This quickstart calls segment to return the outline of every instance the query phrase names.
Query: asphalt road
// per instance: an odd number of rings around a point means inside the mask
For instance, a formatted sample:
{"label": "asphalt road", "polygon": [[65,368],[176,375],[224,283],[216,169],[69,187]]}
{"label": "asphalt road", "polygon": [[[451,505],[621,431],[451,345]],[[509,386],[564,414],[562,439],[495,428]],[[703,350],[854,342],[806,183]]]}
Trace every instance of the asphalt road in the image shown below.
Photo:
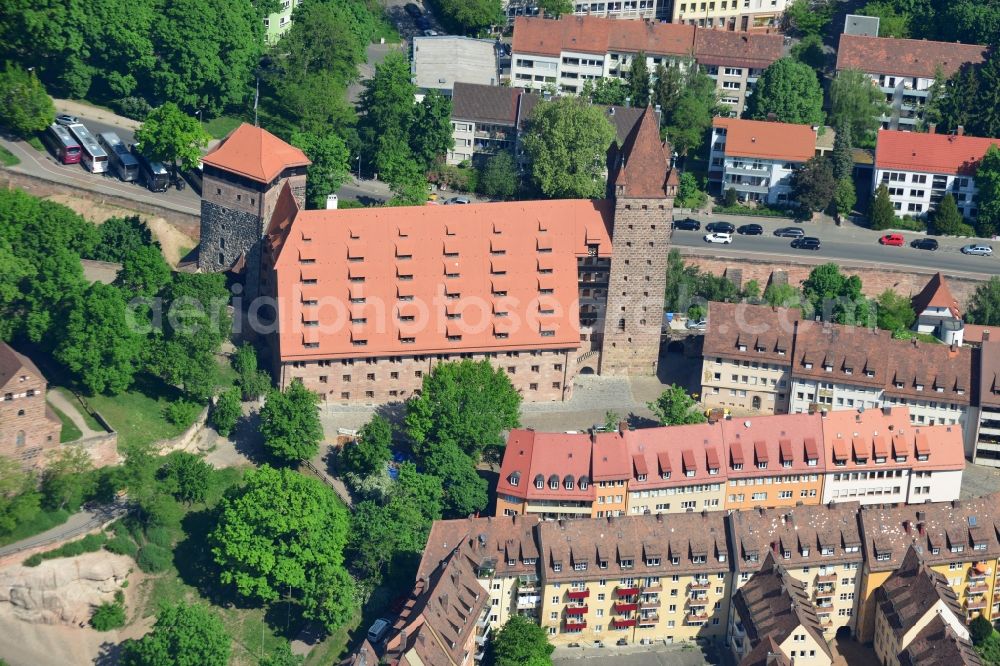
{"label": "asphalt road", "polygon": [[[839,228],[830,222],[813,222],[795,223],[785,219],[776,220],[727,215],[694,216],[702,222],[701,232],[674,230],[672,244],[695,253],[720,258],[730,256],[780,261],[790,259],[819,263],[834,261],[845,265],[878,267],[889,265],[898,268],[912,268],[969,274],[973,276],[1000,274],[1000,256],[986,257],[962,255],[958,248],[970,243],[970,239],[938,238],[941,247],[936,251],[917,250],[909,247],[909,242],[923,234],[902,232],[906,243],[903,247],[881,246],[877,239],[886,232],[875,232],[847,223]],[[735,224],[756,223],[765,228],[762,236],[747,236],[735,235],[731,245],[709,244],[703,240],[706,223],[714,220],[723,220]],[[801,226],[808,236],[815,236],[821,239],[821,249],[817,251],[799,250],[790,247],[791,239],[775,237],[773,231],[782,226]],[[993,242],[994,250],[1000,255],[1000,242]]]}

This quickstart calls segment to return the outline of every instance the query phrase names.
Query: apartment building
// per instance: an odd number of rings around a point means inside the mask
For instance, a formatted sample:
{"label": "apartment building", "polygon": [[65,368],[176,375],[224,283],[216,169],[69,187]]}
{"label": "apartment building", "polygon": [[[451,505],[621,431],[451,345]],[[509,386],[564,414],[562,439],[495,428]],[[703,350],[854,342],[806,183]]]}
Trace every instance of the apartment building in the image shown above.
{"label": "apartment building", "polygon": [[265,34],[265,40],[268,45],[274,45],[285,33],[291,27],[294,8],[299,5],[302,0],[282,0],[280,9],[276,12],[269,15],[263,19]]}
{"label": "apartment building", "polygon": [[734,593],[727,636],[727,643],[737,663],[754,663],[761,643],[767,643],[766,650],[780,660],[789,663],[828,666],[832,663],[832,655],[814,606],[802,582],[789,574],[783,566],[777,563],[772,553],[767,550],[761,567]]}
{"label": "apartment building", "polygon": [[626,78],[633,59],[639,52],[644,53],[651,73],[659,64],[685,68],[695,61],[714,78],[735,115],[742,113],[746,96],[763,69],[782,56],[782,38],[777,35],[734,33],[703,29],[689,25],[614,20],[594,17],[564,16],[558,20],[518,17],[514,24],[511,75],[512,84],[539,90],[548,89],[579,94],[586,81],[610,77]]}
{"label": "apartment building", "polygon": [[[908,549],[901,565],[875,592],[875,619],[874,648],[880,663],[886,666],[900,666],[905,663],[965,664],[976,653],[970,642],[965,617],[955,593],[945,576],[929,567],[924,561],[919,548],[912,544]],[[921,642],[931,643],[932,645],[921,646]],[[980,663],[976,656],[971,663]],[[932,648],[931,654],[927,654],[927,648]],[[937,633],[945,634],[935,639]]]}
{"label": "apartment building", "polygon": [[540,622],[554,645],[597,640],[634,643],[658,641],[675,642],[698,639],[720,639],[725,635],[731,579],[723,512],[704,512],[671,516],[651,515],[598,519],[543,522],[538,527],[541,556],[540,578],[544,587]]}
{"label": "apartment building", "polygon": [[802,312],[797,309],[774,308],[736,303],[710,302],[708,306],[707,327],[704,337],[701,390],[701,400],[707,407],[731,407],[768,413],[783,414],[789,411],[788,395],[791,383],[791,360],[795,328]]}
{"label": "apartment building", "polygon": [[828,412],[822,416],[826,475],[823,487],[823,502],[858,501],[862,504],[914,503],[947,501],[959,497],[965,462],[961,428],[953,425],[915,426],[911,424],[907,408],[896,407],[878,410]]}
{"label": "apartment building", "polygon": [[539,620],[541,592],[538,576],[539,549],[536,540],[536,528],[541,519],[535,515],[521,516],[505,516],[434,521],[416,573],[418,579],[428,576],[443,562],[453,556],[465,559],[476,574],[477,581],[487,593],[488,622],[491,631],[499,630],[515,614]]}
{"label": "apartment building", "polygon": [[979,395],[979,404],[974,424],[970,426],[975,431],[973,462],[979,464],[1000,467],[1000,341],[990,340],[986,337],[980,350]]}
{"label": "apartment building", "polygon": [[894,572],[902,567],[904,558],[911,545],[920,548],[925,565],[944,577],[957,598],[962,618],[967,621],[980,614],[991,620],[1000,614],[1000,595],[995,592],[1000,543],[997,538],[997,525],[1000,521],[1000,494],[996,493],[978,498],[908,505],[863,507],[860,513],[864,559],[864,564],[857,629],[859,639],[868,642],[875,638],[877,605],[875,590],[883,586]]}
{"label": "apartment building", "polygon": [[728,473],[725,509],[730,510],[747,509],[760,506],[777,507],[790,507],[800,504],[818,504],[823,494],[824,469],[823,462],[823,424],[819,415],[799,415],[765,416],[721,421]]}
{"label": "apartment building", "polygon": [[45,454],[59,448],[62,424],[59,418],[46,402],[47,380],[34,363],[27,357],[17,352],[4,342],[0,340],[0,455],[16,460],[24,467],[42,467],[45,463]]}
{"label": "apartment building", "polygon": [[945,194],[951,193],[964,217],[974,220],[977,215],[975,173],[980,160],[991,145],[1000,145],[1000,140],[967,136],[959,129],[956,134],[913,133],[895,130],[880,130],[878,134],[873,181],[873,191],[883,184],[887,187],[890,199],[898,217],[908,216],[926,218],[938,205]]}
{"label": "apartment building", "polygon": [[776,32],[780,27],[781,17],[788,3],[784,0],[674,0],[672,22],[683,23],[704,28],[714,28],[728,31]]}
{"label": "apartment building", "polygon": [[[661,18],[665,19],[670,17],[670,0],[602,0],[592,1],[585,1],[575,1],[572,6],[572,13],[579,15],[617,19],[636,19],[649,20]],[[540,13],[535,0],[503,0],[502,5],[509,24],[518,16],[536,16]]]}
{"label": "apartment building", "polygon": [[816,154],[816,130],[806,125],[718,117],[713,119],[709,172],[709,181],[720,194],[732,188],[741,200],[770,204],[792,204],[792,175]]}
{"label": "apartment building", "polygon": [[985,46],[923,40],[900,39],[884,37],[842,34],[837,51],[837,71],[852,69],[865,72],[885,96],[890,111],[881,118],[884,129],[913,130],[919,128],[936,76],[946,79],[952,76],[966,63],[978,64],[984,61],[987,50]]}

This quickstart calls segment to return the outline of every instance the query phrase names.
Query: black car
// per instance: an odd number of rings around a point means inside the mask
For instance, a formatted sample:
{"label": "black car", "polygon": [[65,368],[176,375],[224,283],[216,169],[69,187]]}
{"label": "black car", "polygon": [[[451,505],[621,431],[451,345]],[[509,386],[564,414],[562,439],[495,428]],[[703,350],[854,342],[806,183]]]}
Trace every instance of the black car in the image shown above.
{"label": "black car", "polygon": [[775,230],[774,235],[780,237],[801,238],[805,236],[804,232],[801,228],[795,227],[783,227]]}
{"label": "black car", "polygon": [[738,227],[737,232],[742,235],[763,235],[763,227],[758,224],[745,224]]}
{"label": "black car", "polygon": [[673,228],[679,230],[698,231],[701,227],[700,222],[690,218],[683,219],[674,221]]}
{"label": "black car", "polygon": [[726,222],[718,221],[707,224],[706,231],[709,233],[727,233],[731,234],[735,231],[735,227],[733,224]]}
{"label": "black car", "polygon": [[818,251],[820,248],[820,239],[816,237],[804,237],[795,239],[791,243],[791,247],[798,249]]}
{"label": "black car", "polygon": [[934,251],[938,249],[939,245],[938,240],[931,238],[922,238],[913,240],[910,244],[911,248]]}
{"label": "black car", "polygon": [[416,19],[422,16],[422,11],[415,3],[409,3],[405,5],[404,9],[412,18]]}

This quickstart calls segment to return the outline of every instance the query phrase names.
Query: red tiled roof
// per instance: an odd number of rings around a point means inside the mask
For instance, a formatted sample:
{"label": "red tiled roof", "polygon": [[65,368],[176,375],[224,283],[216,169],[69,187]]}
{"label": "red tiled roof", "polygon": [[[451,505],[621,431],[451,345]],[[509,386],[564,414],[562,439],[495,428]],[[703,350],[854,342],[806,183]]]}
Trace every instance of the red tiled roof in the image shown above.
{"label": "red tiled roof", "polygon": [[726,128],[725,154],[736,157],[751,157],[798,162],[805,162],[815,155],[816,143],[816,132],[808,125],[718,117],[713,119],[713,126]]}
{"label": "red tiled roof", "polygon": [[[281,360],[463,352],[528,348],[575,349],[579,344],[577,256],[587,256],[588,245],[598,245],[598,255],[610,254],[611,201],[551,200],[484,204],[305,211],[280,203],[268,232],[275,266],[280,331],[279,350]],[[504,274],[493,267],[492,259],[504,259]],[[537,250],[551,244],[551,254]]]}
{"label": "red tiled roof", "polygon": [[951,292],[942,274],[938,271],[927,283],[920,293],[912,298],[912,305],[915,312],[919,317],[928,307],[947,309],[956,317],[960,319],[962,315],[957,301]]}
{"label": "red tiled roof", "polygon": [[637,21],[623,21],[598,17],[564,15],[558,20],[530,17],[515,17],[513,33],[512,52],[519,54],[530,54],[548,56],[558,56],[563,50],[584,53],[605,54],[611,51],[622,52],[633,52],[644,51],[649,55],[670,55],[683,56],[691,53],[694,45],[694,28],[686,25]]}
{"label": "red tiled roof", "polygon": [[35,364],[27,357],[11,348],[8,344],[0,340],[0,387],[4,386],[16,376],[25,372],[33,374],[43,381],[46,380]]}
{"label": "red tiled roof", "polygon": [[974,175],[979,162],[991,145],[1000,146],[1000,139],[995,139],[966,136],[908,132],[884,129],[879,131],[876,148],[875,163],[876,169],[892,169],[931,173],[958,175]]}
{"label": "red tiled roof", "polygon": [[841,34],[837,53],[837,70],[855,69],[874,74],[884,74],[932,79],[939,67],[945,79],[958,71],[964,63],[978,64],[984,61],[987,50],[985,46],[956,43]]}
{"label": "red tiled roof", "polygon": [[758,34],[711,29],[696,28],[694,56],[698,63],[704,66],[731,66],[764,69],[782,57],[784,37],[776,34]]}
{"label": "red tiled roof", "polygon": [[[513,430],[510,434],[501,469],[497,492],[530,499],[593,500],[595,494],[591,479],[592,442],[589,434],[544,433],[527,430]],[[631,471],[627,457],[623,461],[626,472],[622,478],[629,478]],[[520,476],[516,487],[511,482],[511,477],[516,472]],[[589,483],[586,488],[580,489],[581,477]],[[554,480],[558,481],[558,488],[550,489],[550,483]],[[568,479],[572,481],[572,488],[567,490],[566,483]],[[539,479],[543,486],[539,489],[536,484]]]}
{"label": "red tiled roof", "polygon": [[[762,475],[773,475],[775,469],[784,469],[783,462],[790,461],[789,473],[821,470],[821,454],[817,443],[823,439],[821,417],[815,414],[791,414],[742,418],[721,421],[723,438],[729,450],[729,457],[733,464],[743,464],[743,470],[728,470],[729,477],[740,477]],[[768,470],[758,470],[755,465],[759,462],[768,462]],[[807,463],[810,458],[818,461],[813,467]],[[812,456],[806,452],[812,448]]]}
{"label": "red tiled roof", "polygon": [[669,145],[661,141],[660,137],[658,119],[652,107],[647,107],[641,120],[629,136],[620,152],[620,161],[617,165],[617,173],[613,180],[620,196],[642,198],[661,198],[665,196],[667,182],[664,177],[671,174]]}
{"label": "red tiled roof", "polygon": [[204,163],[227,171],[236,173],[259,182],[269,183],[286,168],[298,166],[307,166],[312,163],[301,150],[288,144],[264,129],[243,123],[230,134],[202,159]]}
{"label": "red tiled roof", "polygon": [[592,467],[593,480],[597,481],[608,480],[623,480],[631,478],[632,472],[626,442],[622,435],[617,432],[597,433],[594,437]]}
{"label": "red tiled roof", "polygon": [[[645,458],[647,469],[657,470],[658,474],[650,474],[645,481],[630,481],[636,488],[651,489],[702,483],[711,480],[717,481],[725,478],[723,469],[714,475],[709,473],[709,461],[714,459],[717,465],[724,449],[721,423],[711,424],[701,424],[626,430],[624,436],[630,454],[635,458]],[[665,480],[662,476],[663,472],[670,472],[670,478]],[[684,474],[693,469],[694,476],[689,477]]]}

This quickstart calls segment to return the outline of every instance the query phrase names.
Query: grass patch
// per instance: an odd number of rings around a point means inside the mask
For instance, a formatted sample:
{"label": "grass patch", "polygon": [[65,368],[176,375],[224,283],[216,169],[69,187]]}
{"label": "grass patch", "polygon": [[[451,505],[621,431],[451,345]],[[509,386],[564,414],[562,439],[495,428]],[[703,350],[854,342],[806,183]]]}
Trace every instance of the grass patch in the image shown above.
{"label": "grass patch", "polygon": [[49,403],[48,407],[52,409],[59,418],[62,424],[60,436],[60,443],[72,442],[82,438],[83,434],[79,427],[63,412]]}
{"label": "grass patch", "polygon": [[38,136],[33,136],[25,140],[31,147],[40,152],[45,152],[44,146]]}
{"label": "grass patch", "polygon": [[130,390],[116,396],[96,395],[87,399],[90,405],[101,414],[118,433],[120,450],[124,450],[131,446],[142,445],[175,437],[181,434],[191,423],[177,425],[169,423],[164,415],[168,405],[183,398],[182,393],[173,387],[166,386],[159,380],[148,375],[139,375]]}
{"label": "grass patch", "polygon": [[380,39],[384,39],[386,43],[393,44],[401,43],[402,39],[398,31],[388,17],[384,13],[379,17],[377,17],[377,23],[373,42],[378,43]]}
{"label": "grass patch", "polygon": [[931,344],[941,344],[940,340],[931,334],[915,332],[910,330],[899,330],[893,332],[892,337],[898,340],[909,340],[915,338],[920,342]]}
{"label": "grass patch", "polygon": [[5,535],[0,536],[0,547],[8,545],[41,533],[65,523],[71,514],[64,509],[49,511],[42,509],[31,521],[19,524],[13,531]]}
{"label": "grass patch", "polygon": [[8,167],[15,166],[20,163],[20,159],[3,146],[0,146],[0,163]]}
{"label": "grass patch", "polygon": [[222,139],[239,126],[243,122],[243,118],[228,116],[221,116],[202,123],[203,127],[210,136],[216,139]]}
{"label": "grass patch", "polygon": [[739,205],[729,206],[717,205],[713,207],[713,213],[742,215],[749,216],[772,217],[781,217],[794,218],[794,211],[785,209],[779,209],[760,206],[754,207]]}
{"label": "grass patch", "polygon": [[[89,411],[80,406],[78,412],[84,420],[88,428],[95,431],[103,432],[104,428]],[[71,391],[64,387],[50,387],[50,391],[58,392],[66,400],[75,406],[80,405],[76,397]]]}

